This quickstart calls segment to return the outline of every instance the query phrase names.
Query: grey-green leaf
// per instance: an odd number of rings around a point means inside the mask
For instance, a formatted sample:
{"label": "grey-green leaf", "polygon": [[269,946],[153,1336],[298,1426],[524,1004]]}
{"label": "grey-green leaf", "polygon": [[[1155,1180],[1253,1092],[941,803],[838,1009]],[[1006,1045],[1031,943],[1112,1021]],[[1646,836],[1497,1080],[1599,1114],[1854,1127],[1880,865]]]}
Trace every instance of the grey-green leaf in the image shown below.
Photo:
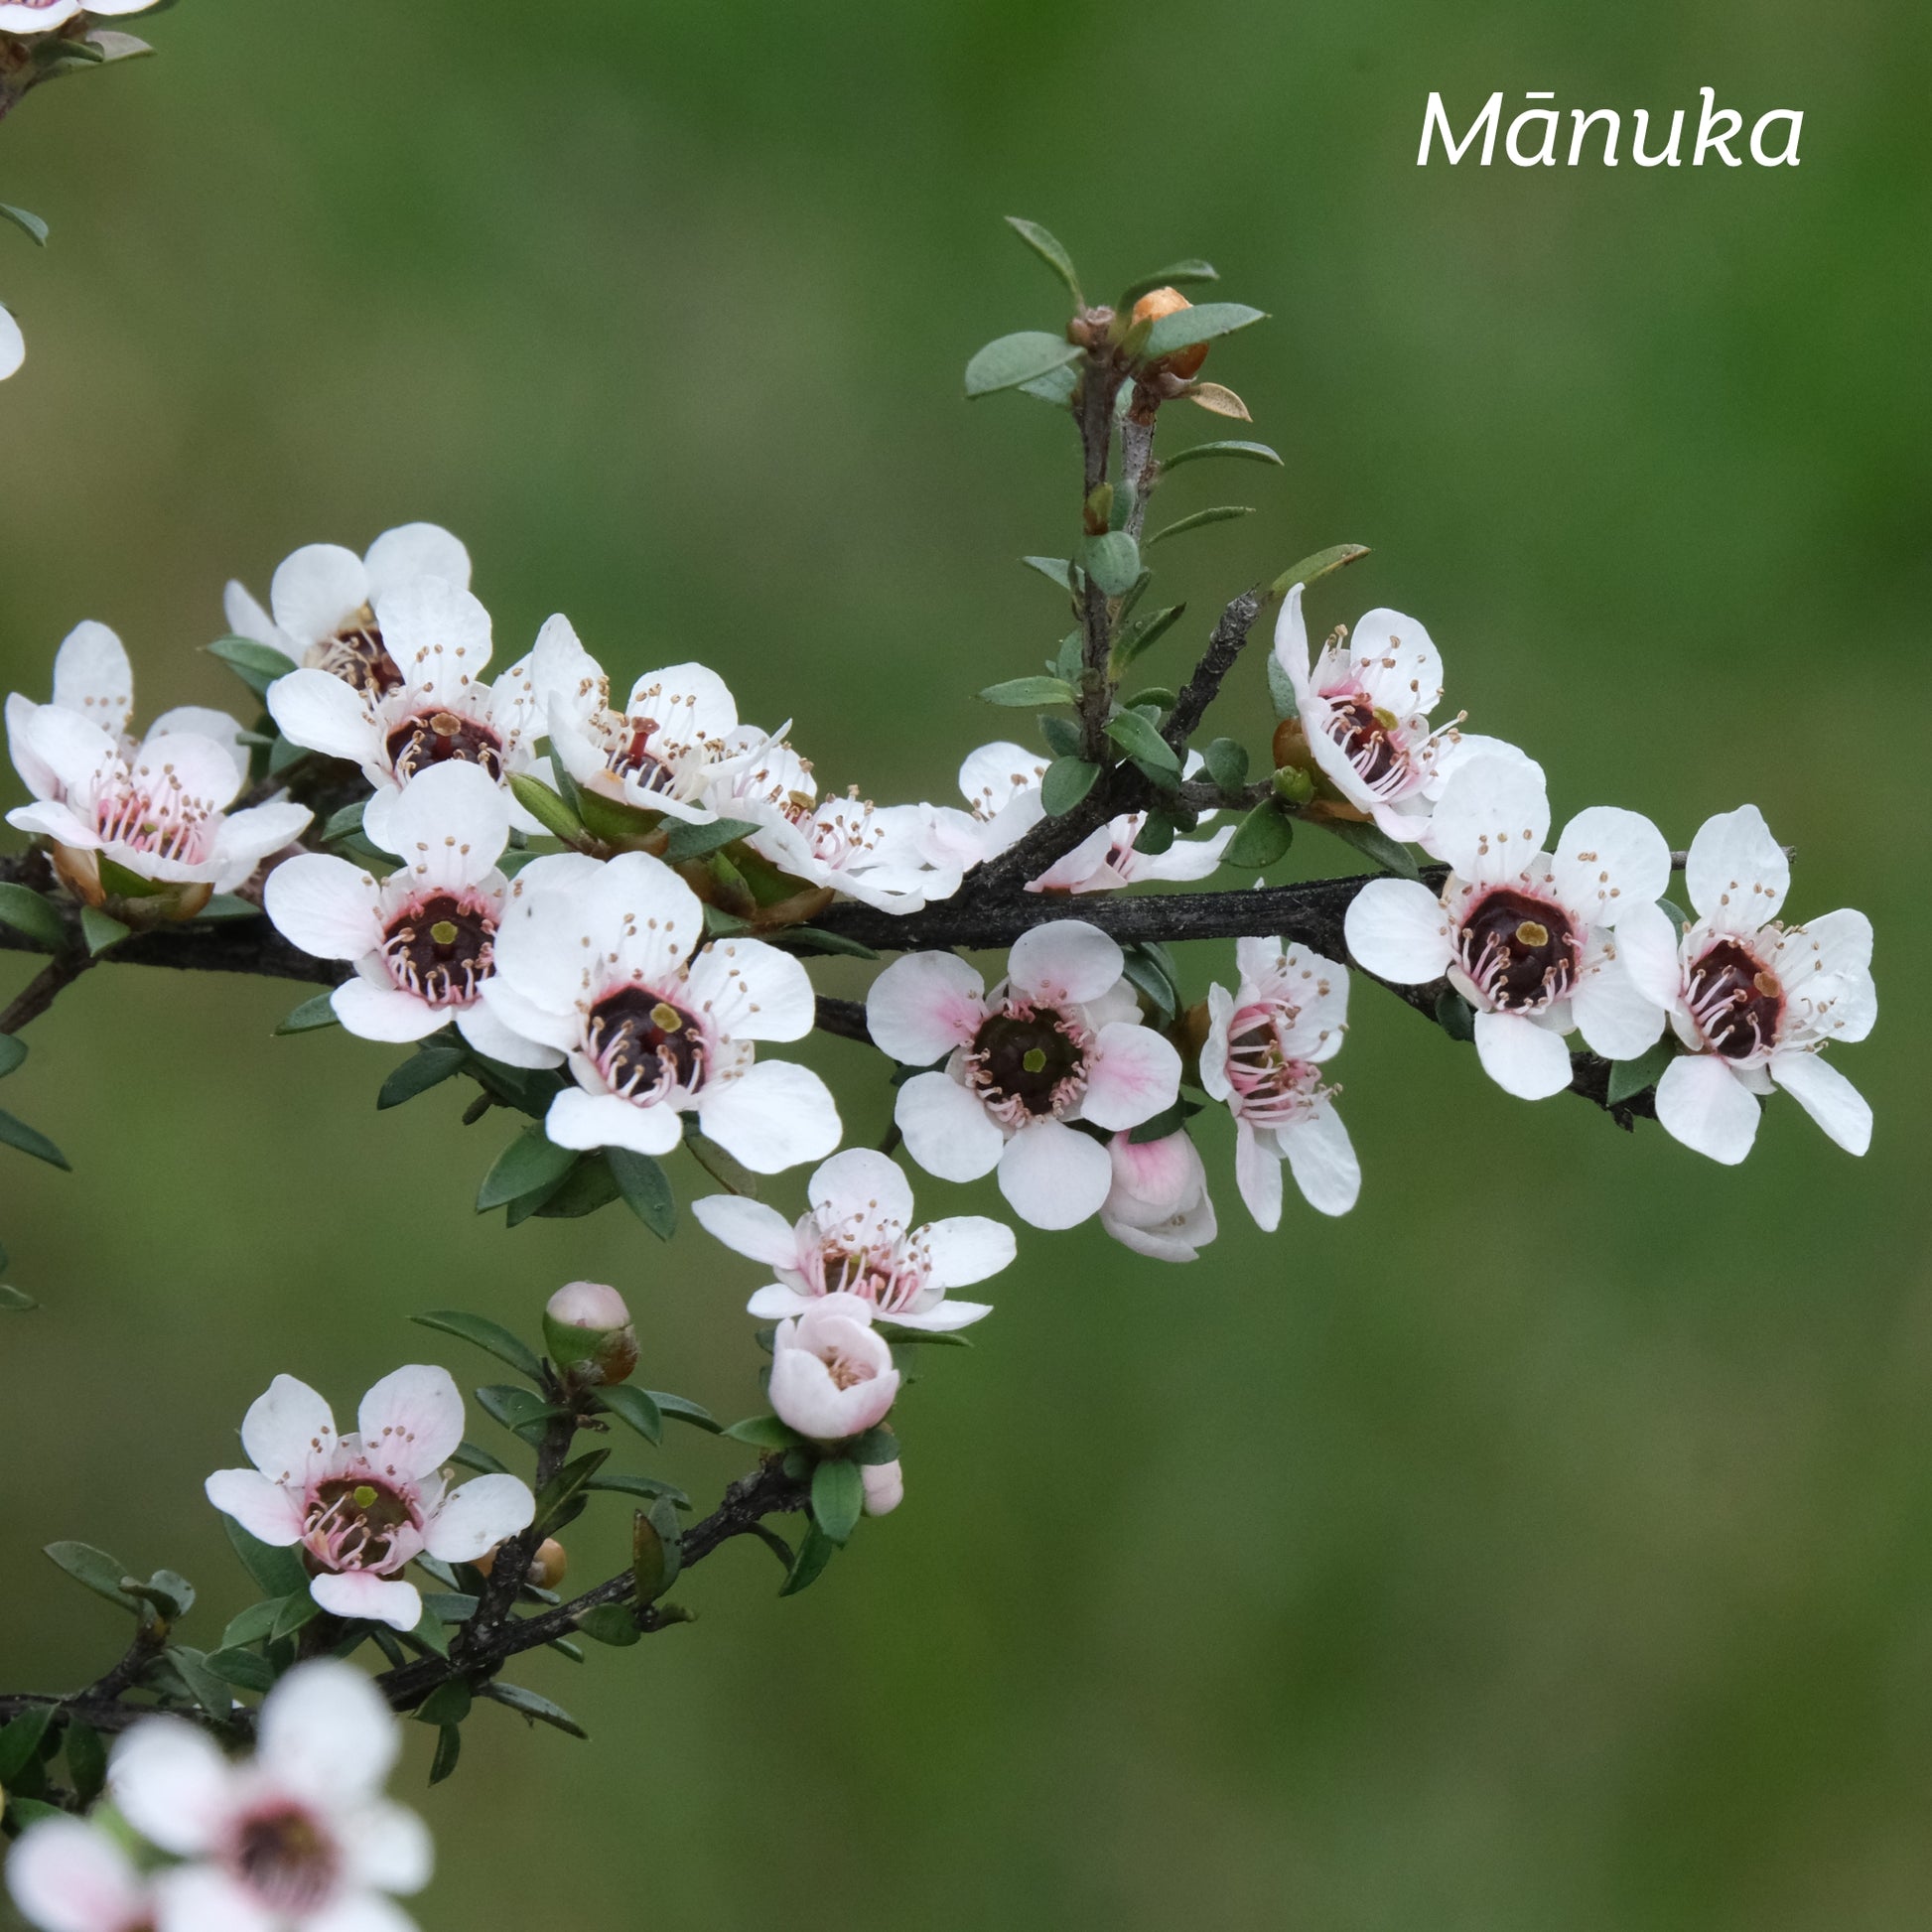
{"label": "grey-green leaf", "polygon": [[1141,573],[1139,549],[1133,537],[1125,531],[1109,531],[1087,539],[1083,565],[1094,583],[1109,596],[1122,596],[1132,589]]}
{"label": "grey-green leaf", "polygon": [[1022,217],[1008,215],[1005,219],[1027,245],[1050,267],[1064,284],[1076,305],[1085,306],[1074,265],[1062,244],[1044,226]]}
{"label": "grey-green leaf", "polygon": [[477,1212],[484,1212],[559,1182],[577,1159],[575,1151],[557,1146],[548,1140],[540,1123],[531,1125],[507,1146],[487,1173],[477,1196]]}
{"label": "grey-green leaf", "polygon": [[811,1488],[812,1514],[820,1529],[835,1542],[845,1544],[862,1514],[864,1496],[863,1481],[858,1465],[850,1460],[839,1458],[820,1461],[813,1472]]}
{"label": "grey-green leaf", "polygon": [[1177,778],[1180,772],[1179,759],[1143,712],[1126,710],[1108,722],[1106,730],[1107,737],[1135,760],[1158,771]]}
{"label": "grey-green leaf", "polygon": [[1042,807],[1048,816],[1061,817],[1076,807],[1088,794],[1099,775],[1099,765],[1077,758],[1059,758],[1049,765],[1042,780],[1041,797]]}
{"label": "grey-green leaf", "polygon": [[265,697],[270,685],[297,668],[287,655],[271,646],[249,638],[230,635],[206,646],[207,651],[229,666],[256,695]]}
{"label": "grey-green leaf", "polygon": [[326,992],[315,996],[301,1004],[274,1029],[277,1035],[293,1035],[337,1026],[341,1024],[333,1008],[331,994]]}
{"label": "grey-green leaf", "polygon": [[1129,310],[1141,296],[1163,287],[1178,287],[1218,281],[1218,273],[1211,264],[1201,258],[1188,258],[1173,263],[1129,285],[1122,293],[1116,305],[1116,309]]}
{"label": "grey-green leaf", "polygon": [[1166,525],[1147,539],[1147,547],[1191,530],[1220,522],[1239,519],[1253,513],[1253,506],[1235,505],[1218,505],[1205,508]]}
{"label": "grey-green leaf", "polygon": [[605,1158],[626,1206],[658,1239],[668,1241],[675,1231],[676,1205],[672,1187],[656,1160],[624,1148],[606,1148]]}
{"label": "grey-green leaf", "polygon": [[1083,352],[1060,336],[1038,331],[1012,333],[985,345],[971,358],[965,373],[965,392],[970,399],[1035,381],[1072,362]]}
{"label": "grey-green leaf", "polygon": [[0,203],[0,218],[11,222],[27,234],[40,246],[45,247],[48,239],[49,231],[47,222],[41,217],[24,208],[10,205]]}
{"label": "grey-green leaf", "polygon": [[1145,343],[1144,358],[1157,359],[1193,345],[1217,339],[1265,319],[1265,313],[1239,303],[1207,303],[1175,311],[1156,319]]}
{"label": "grey-green leaf", "polygon": [[542,1372],[538,1356],[518,1337],[505,1327],[485,1317],[461,1311],[432,1311],[409,1317],[415,1324],[464,1339],[510,1366],[533,1381],[540,1381]]}
{"label": "grey-green leaf", "polygon": [[1266,799],[1250,811],[1241,823],[1223,855],[1223,864],[1243,871],[1264,871],[1282,858],[1289,851],[1293,837],[1293,824],[1273,799]]}
{"label": "grey-green leaf", "polygon": [[1190,462],[1213,457],[1239,458],[1281,467],[1284,459],[1272,448],[1259,442],[1243,440],[1220,440],[1194,445],[1163,458],[1160,466],[1164,473]]}
{"label": "grey-green leaf", "polygon": [[394,1108],[448,1080],[461,1070],[468,1057],[467,1049],[457,1044],[439,1043],[419,1048],[412,1056],[395,1067],[385,1079],[379,1091],[376,1103],[378,1111]]}
{"label": "grey-green leaf", "polygon": [[1249,767],[1249,756],[1245,748],[1235,740],[1223,737],[1213,740],[1204,753],[1205,767],[1211,779],[1226,793],[1238,792],[1245,783]]}
{"label": "grey-green leaf", "polygon": [[1072,704],[1077,696],[1069,684],[1057,677],[1036,675],[1012,679],[986,687],[977,694],[980,700],[998,706],[1014,708],[1033,708],[1044,705]]}
{"label": "grey-green leaf", "polygon": [[1414,880],[1420,876],[1416,859],[1408,849],[1372,824],[1337,820],[1325,820],[1322,827],[1385,871],[1398,877]]}
{"label": "grey-green leaf", "polygon": [[6,1145],[65,1171],[70,1171],[70,1164],[60,1148],[47,1137],[10,1114],[0,1111],[0,1145]]}
{"label": "grey-green leaf", "polygon": [[21,884],[0,883],[0,921],[42,944],[57,949],[66,940],[66,926],[57,908],[40,894]]}
{"label": "grey-green leaf", "polygon": [[1297,582],[1307,586],[1368,554],[1368,547],[1357,544],[1341,544],[1326,548],[1301,560],[1279,576],[1271,585],[1269,594],[1271,599],[1283,597]]}
{"label": "grey-green leaf", "polygon": [[1668,1034],[1640,1057],[1611,1063],[1605,1096],[1612,1107],[1630,1099],[1653,1086],[1676,1055],[1674,1042]]}

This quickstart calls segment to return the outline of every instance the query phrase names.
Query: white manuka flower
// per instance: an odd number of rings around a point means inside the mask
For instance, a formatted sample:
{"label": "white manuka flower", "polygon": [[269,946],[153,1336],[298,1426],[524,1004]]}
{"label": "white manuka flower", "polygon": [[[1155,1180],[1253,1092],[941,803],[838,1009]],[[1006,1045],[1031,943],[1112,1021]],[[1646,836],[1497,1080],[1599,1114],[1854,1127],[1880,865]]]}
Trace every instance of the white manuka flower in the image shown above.
{"label": "white manuka flower", "polygon": [[53,1817],[28,1827],[15,1845],[5,1866],[8,1889],[21,1916],[42,1932],[154,1932],[158,1906],[153,1889],[116,1840],[100,1827],[71,1817]]}
{"label": "white manuka flower", "polygon": [[985,1216],[957,1216],[914,1227],[912,1190],[895,1161],[864,1148],[841,1151],[812,1173],[807,1192],[811,1210],[794,1225],[763,1203],[727,1193],[696,1199],[691,1210],[705,1228],[728,1247],[771,1267],[779,1281],[755,1293],[747,1312],[763,1317],[799,1315],[827,1294],[855,1294],[873,1306],[877,1315],[906,1328],[956,1330],[992,1312],[988,1305],[947,1300],[947,1290],[983,1281],[1008,1266],[1017,1251],[1012,1229]]}
{"label": "white manuka flower", "polygon": [[1155,1140],[1136,1144],[1129,1133],[1117,1133],[1108,1144],[1114,1182],[1099,1215],[1105,1231],[1129,1248],[1148,1257],[1178,1263],[1192,1261],[1217,1234],[1217,1220],[1207,1189],[1204,1164],[1192,1141],[1183,1129]]}
{"label": "white manuka flower", "polygon": [[23,365],[26,352],[25,339],[16,320],[4,305],[0,305],[0,381],[10,377]]}
{"label": "white manuka flower", "polygon": [[882,1423],[895,1402],[901,1381],[889,1344],[872,1326],[875,1311],[871,1302],[856,1294],[836,1293],[813,1301],[803,1313],[777,1326],[767,1395],[775,1415],[799,1434],[829,1444],[861,1435]]}
{"label": "white manuka flower", "polygon": [[343,858],[305,852],[282,862],[266,880],[262,903],[271,920],[289,941],[314,957],[353,961],[357,974],[335,989],[330,1003],[344,1027],[362,1037],[386,1041],[419,1040],[453,1021],[470,1044],[488,1057],[518,1066],[553,1066],[557,1056],[508,1032],[479,1000],[492,968],[495,937],[509,886],[496,867],[509,833],[508,795],[475,764],[432,765],[405,787],[387,818],[386,835],[403,863],[382,882]]}
{"label": "white manuka flower", "polygon": [[997,1168],[1002,1191],[1019,1216],[1039,1228],[1070,1228],[1100,1210],[1114,1181],[1106,1145],[1069,1124],[1082,1121],[1110,1132],[1133,1128],[1174,1104],[1180,1072],[1179,1054],[1166,1037],[1145,1027],[1116,942],[1091,924],[1062,918],[1032,929],[1010,951],[1008,977],[988,995],[980,973],[951,953],[929,952],[901,956],[878,976],[868,997],[868,1026],[875,1043],[899,1062],[918,1066],[945,1057],[945,1069],[916,1075],[900,1088],[895,1115],[909,1154],[925,1171],[954,1181],[976,1179]]}
{"label": "white manuka flower", "polygon": [[676,873],[648,854],[622,852],[606,866],[572,853],[538,860],[516,877],[496,939],[493,977],[483,985],[483,1002],[508,1030],[566,1059],[579,1085],[557,1094],[545,1127],[554,1144],[583,1150],[613,1145],[657,1157],[680,1144],[684,1113],[695,1113],[700,1131],[753,1171],[767,1174],[830,1154],[842,1135],[836,1105],[820,1077],[794,1062],[756,1060],[754,1041],[803,1039],[815,1023],[815,1001],[809,977],[800,961],[755,938],[704,940],[703,906]]}
{"label": "white manuka flower", "polygon": [[312,544],[294,551],[274,572],[267,612],[239,582],[230,580],[224,594],[224,615],[233,633],[267,645],[289,658],[292,667],[317,668],[378,698],[397,687],[404,678],[384,639],[374,609],[377,601],[416,577],[434,576],[463,592],[471,586],[471,560],[462,542],[436,524],[412,523],[382,533],[363,558],[337,544]]}
{"label": "white manuka flower", "polygon": [[[567,674],[553,637],[490,685],[482,676],[491,654],[491,620],[478,599],[438,576],[417,574],[378,595],[374,614],[383,644],[397,668],[399,681],[382,689],[360,688],[322,668],[301,667],[270,685],[266,703],[285,739],[295,745],[358,764],[374,791],[364,811],[364,829],[377,845],[396,850],[386,821],[404,784],[437,763],[475,763],[496,782],[538,767],[533,749],[553,677]],[[510,822],[524,832],[542,829],[511,799]]]}
{"label": "white manuka flower", "polygon": [[1443,666],[1439,651],[1422,623],[1389,609],[1373,609],[1359,620],[1351,642],[1339,631],[1312,661],[1302,604],[1303,585],[1291,589],[1277,623],[1273,654],[1291,681],[1311,756],[1342,797],[1396,840],[1426,842],[1432,809],[1449,775],[1460,762],[1478,754],[1529,762],[1519,751],[1501,741],[1459,732],[1459,718],[1433,728],[1429,718],[1443,696]]}
{"label": "white manuka flower", "polygon": [[0,0],[0,34],[31,35],[52,31],[83,13],[106,17],[135,14],[156,4],[156,0]]}
{"label": "white manuka flower", "polygon": [[1656,1117],[1679,1141],[1728,1166],[1742,1160],[1752,1145],[1760,1113],[1756,1098],[1779,1086],[1790,1092],[1833,1140],[1856,1156],[1868,1150],[1871,1109],[1851,1083],[1819,1055],[1827,1042],[1863,1040],[1876,1021],[1876,996],[1870,973],[1872,927],[1863,912],[1842,908],[1798,927],[1777,920],[1789,886],[1789,861],[1755,806],[1707,820],[1689,850],[1685,887],[1700,917],[1679,936],[1660,907],[1618,929],[1633,980],[1664,1007],[1688,1053],[1670,1061],[1656,1087]]}
{"label": "white manuka flower", "polygon": [[138,1833],[185,1863],[162,1871],[152,1880],[160,1903],[152,1932],[413,1932],[413,1923],[391,1897],[420,1891],[431,1875],[434,1848],[418,1816],[383,1797],[382,1787],[400,1752],[399,1726],[370,1680],[344,1662],[325,1658],[299,1665],[278,1683],[261,1706],[256,1753],[245,1762],[230,1762],[205,1733],[176,1718],[159,1718],[135,1725],[110,1757],[108,1795]]}
{"label": "white manuka flower", "polygon": [[1306,1200],[1323,1214],[1340,1215],[1353,1207],[1359,1193],[1360,1170],[1349,1136],[1332,1103],[1337,1089],[1322,1082],[1320,1067],[1340,1049],[1346,1031],[1348,983],[1345,968],[1315,952],[1275,939],[1245,938],[1237,941],[1238,990],[1232,996],[1218,984],[1209,987],[1209,1031],[1200,1052],[1200,1084],[1211,1097],[1225,1103],[1237,1122],[1236,1179],[1239,1190],[1259,1227],[1272,1232],[1280,1223],[1283,1195],[1281,1165],[1286,1160]]}
{"label": "white manuka flower", "polygon": [[8,813],[8,823],[51,840],[59,872],[79,896],[97,905],[103,897],[97,863],[103,857],[138,878],[161,885],[229,892],[247,882],[264,858],[294,841],[311,821],[308,808],[284,801],[227,813],[248,772],[238,725],[227,715],[190,706],[165,713],[138,744],[128,735],[133,696],[131,666],[116,634],[91,621],[71,630],[57,653],[53,702],[39,706],[16,692],[7,700],[6,719],[12,760],[37,801]]}
{"label": "white manuka flower", "polygon": [[282,1374],[246,1413],[240,1438],[254,1468],[218,1470],[205,1483],[208,1500],[259,1540],[274,1547],[300,1547],[313,1576],[311,1594],[326,1612],[413,1629],[423,1614],[419,1591],[397,1574],[424,1553],[448,1563],[474,1561],[530,1525],[535,1501],[527,1485],[511,1474],[484,1474],[450,1490],[443,1467],[463,1440],[464,1402],[450,1374],[438,1366],[399,1368],[373,1386],[360,1401],[356,1432],[338,1437],[330,1406],[313,1388]]}
{"label": "white manuka flower", "polygon": [[1564,1037],[1575,1027],[1593,1050],[1610,1059],[1636,1058],[1654,1044],[1663,1028],[1663,1010],[1634,983],[1614,936],[1623,918],[1638,907],[1653,908],[1670,882],[1670,850],[1657,828],[1641,815],[1615,807],[1587,808],[1565,825],[1554,855],[1542,851],[1551,816],[1541,772],[1529,762],[1484,756],[1457,766],[1436,808],[1432,835],[1451,871],[1439,897],[1416,881],[1376,880],[1351,901],[1344,921],[1348,948],[1364,969],[1394,983],[1424,984],[1443,974],[1475,1008],[1474,1035],[1482,1065],[1503,1089],[1525,1099],[1545,1098],[1569,1085],[1572,1070]]}

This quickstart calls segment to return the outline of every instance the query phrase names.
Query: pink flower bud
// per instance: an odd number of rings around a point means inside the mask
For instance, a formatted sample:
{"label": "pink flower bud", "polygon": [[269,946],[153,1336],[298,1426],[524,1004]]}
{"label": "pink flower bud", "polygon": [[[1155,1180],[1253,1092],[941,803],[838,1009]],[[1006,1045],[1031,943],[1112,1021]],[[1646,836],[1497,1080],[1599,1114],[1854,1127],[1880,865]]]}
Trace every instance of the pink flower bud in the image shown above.
{"label": "pink flower bud", "polygon": [[552,1359],[577,1383],[610,1385],[623,1382],[635,1368],[639,1354],[626,1304],[612,1286],[588,1282],[574,1282],[554,1293],[546,1307],[543,1325]]}
{"label": "pink flower bud", "polygon": [[862,1469],[864,1492],[864,1512],[870,1516],[882,1516],[895,1510],[903,1499],[904,1488],[900,1462],[896,1459],[890,1463],[865,1465]]}
{"label": "pink flower bud", "polygon": [[1184,1130],[1136,1146],[1128,1133],[1115,1134],[1109,1145],[1114,1181],[1100,1215],[1104,1229],[1127,1247],[1152,1258],[1180,1262],[1195,1259],[1199,1248],[1215,1238],[1216,1224],[1200,1156]]}
{"label": "pink flower bud", "polygon": [[549,1300],[546,1312],[556,1321],[581,1328],[605,1330],[621,1328],[630,1325],[630,1313],[621,1296],[611,1286],[582,1281],[570,1283],[558,1290]]}
{"label": "pink flower bud", "polygon": [[820,1297],[802,1315],[778,1325],[767,1394],[775,1414],[792,1429],[818,1442],[836,1442],[862,1435],[883,1421],[896,1399],[900,1379],[887,1341],[872,1328],[873,1306],[859,1295],[841,1292]]}

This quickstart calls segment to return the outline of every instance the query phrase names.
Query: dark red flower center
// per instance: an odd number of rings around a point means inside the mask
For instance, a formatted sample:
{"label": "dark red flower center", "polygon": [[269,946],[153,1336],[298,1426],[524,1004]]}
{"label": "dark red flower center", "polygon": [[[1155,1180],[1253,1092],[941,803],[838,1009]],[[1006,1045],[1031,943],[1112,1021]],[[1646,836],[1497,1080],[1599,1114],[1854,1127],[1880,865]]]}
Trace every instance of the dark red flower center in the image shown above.
{"label": "dark red flower center", "polygon": [[1329,735],[1341,749],[1363,783],[1372,789],[1405,771],[1408,759],[1395,735],[1395,721],[1377,711],[1366,697],[1330,699]]}
{"label": "dark red flower center", "polygon": [[696,1017],[644,987],[628,987],[609,996],[593,1007],[587,1032],[587,1049],[614,1091],[625,1098],[647,1102],[673,1090],[695,1091],[707,1076],[709,1052],[704,1029]]}
{"label": "dark red flower center", "polygon": [[448,894],[437,894],[407,908],[386,929],[382,950],[396,986],[421,998],[433,1008],[472,1005],[492,969],[495,919],[483,903]]}
{"label": "dark red flower center", "polygon": [[1494,1009],[1501,1011],[1533,1011],[1568,996],[1574,986],[1581,957],[1581,942],[1569,914],[1552,902],[1512,889],[1494,889],[1484,895],[1465,913],[1457,934],[1457,959],[1464,973]]}
{"label": "dark red flower center", "polygon": [[448,710],[438,709],[412,717],[390,733],[385,747],[396,776],[401,783],[432,765],[451,761],[475,763],[498,781],[503,775],[502,744],[496,733],[476,720]]}
{"label": "dark red flower center", "polygon": [[320,660],[320,668],[370,697],[378,699],[403,684],[402,674],[389,652],[371,612],[365,606],[359,617],[331,639]]}
{"label": "dark red flower center", "polygon": [[309,1810],[288,1803],[257,1812],[240,1822],[230,1856],[237,1877],[276,1914],[310,1914],[322,1906],[335,1890],[341,1863],[339,1849]]}
{"label": "dark red flower center", "polygon": [[1707,949],[1690,971],[1686,1000],[1701,1031],[1714,1049],[1723,1056],[1742,1061],[1766,1051],[1775,1043],[1785,1003],[1782,985],[1743,944],[1731,939],[1722,939]]}
{"label": "dark red flower center", "polygon": [[1084,1079],[1087,1046],[1078,1029],[1056,1012],[1048,1009],[1026,1014],[1002,1013],[985,1020],[975,1036],[971,1051],[974,1081],[984,1100],[998,1108],[1035,1118],[1053,1115],[1077,1092]]}

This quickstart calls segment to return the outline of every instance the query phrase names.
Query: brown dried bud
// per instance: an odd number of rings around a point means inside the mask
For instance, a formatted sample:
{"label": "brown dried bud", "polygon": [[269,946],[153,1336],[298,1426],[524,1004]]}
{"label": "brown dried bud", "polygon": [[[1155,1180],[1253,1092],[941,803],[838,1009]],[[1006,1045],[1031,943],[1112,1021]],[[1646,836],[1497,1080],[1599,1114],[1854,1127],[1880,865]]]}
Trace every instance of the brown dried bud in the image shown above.
{"label": "brown dried bud", "polygon": [[[1192,306],[1178,291],[1171,287],[1162,287],[1143,295],[1136,303],[1132,312],[1134,323],[1153,322],[1167,315],[1185,310]],[[1191,380],[1202,366],[1208,352],[1208,344],[1200,343],[1182,348],[1154,365],[1154,369],[1169,373],[1182,382]]]}
{"label": "brown dried bud", "polygon": [[526,1580],[533,1587],[544,1589],[554,1589],[561,1584],[568,1570],[568,1557],[563,1545],[555,1539],[546,1537],[532,1557]]}

